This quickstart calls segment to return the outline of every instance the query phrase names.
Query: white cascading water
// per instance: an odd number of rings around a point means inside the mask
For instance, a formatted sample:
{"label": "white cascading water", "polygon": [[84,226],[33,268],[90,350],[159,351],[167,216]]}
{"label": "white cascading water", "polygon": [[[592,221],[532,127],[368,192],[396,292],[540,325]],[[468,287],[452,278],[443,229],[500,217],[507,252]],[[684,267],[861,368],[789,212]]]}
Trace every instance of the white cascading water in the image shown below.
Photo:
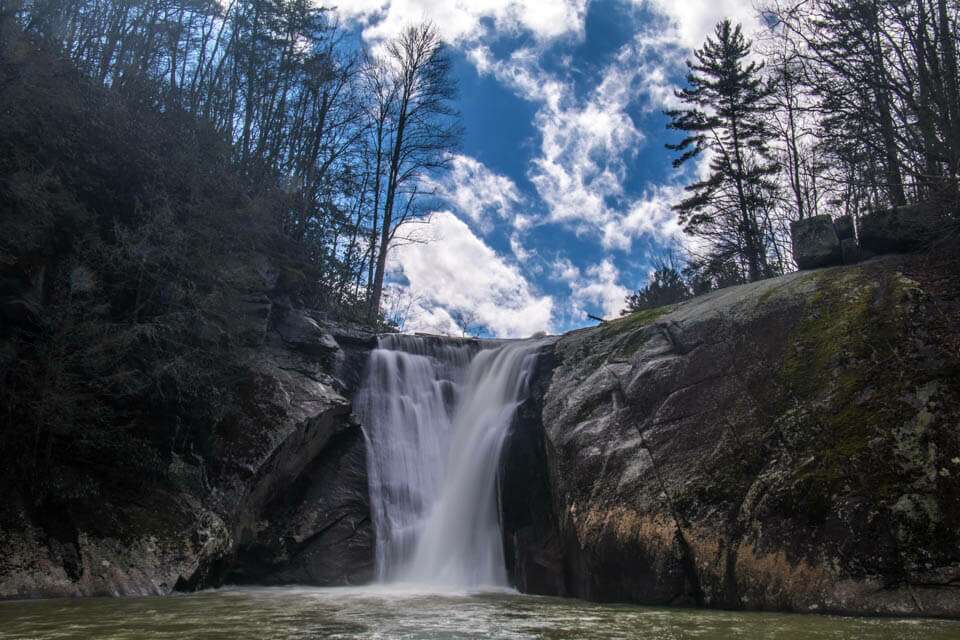
{"label": "white cascading water", "polygon": [[472,589],[507,586],[496,489],[500,452],[517,408],[526,398],[539,344],[535,341],[493,343],[481,349],[475,343],[448,341],[411,336],[384,336],[370,356],[367,377],[354,402],[366,434],[371,509],[376,541],[376,567],[378,581],[408,583],[455,589]]}

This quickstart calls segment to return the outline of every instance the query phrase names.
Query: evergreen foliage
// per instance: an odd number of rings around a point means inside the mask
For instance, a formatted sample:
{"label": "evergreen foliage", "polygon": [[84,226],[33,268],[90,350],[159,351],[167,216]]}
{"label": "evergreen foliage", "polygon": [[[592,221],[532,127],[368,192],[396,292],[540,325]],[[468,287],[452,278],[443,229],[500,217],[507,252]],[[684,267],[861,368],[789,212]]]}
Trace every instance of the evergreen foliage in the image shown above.
{"label": "evergreen foliage", "polygon": [[741,28],[726,20],[717,25],[715,33],[695,54],[696,62],[689,62],[688,86],[676,92],[676,96],[689,107],[666,112],[671,119],[668,127],[687,134],[679,143],[666,146],[679,153],[672,163],[679,167],[704,153],[709,154],[709,174],[684,188],[690,195],[674,206],[685,231],[708,242],[710,254],[724,261],[733,259],[742,264],[749,280],[773,276],[781,267],[770,260],[772,238],[767,213],[772,206],[775,187],[772,177],[780,170],[771,156],[768,143],[773,136],[763,117],[773,90],[761,76],[763,65],[749,60],[750,46],[741,33]]}
{"label": "evergreen foliage", "polygon": [[626,307],[620,315],[651,309],[681,302],[691,297],[693,293],[684,274],[680,271],[674,261],[661,259],[656,262],[654,271],[647,285],[626,297]]}
{"label": "evergreen foliage", "polygon": [[258,341],[250,308],[241,303],[245,294],[264,289],[263,269],[276,269],[275,293],[306,304],[324,293],[307,252],[277,229],[276,221],[289,202],[285,193],[253,188],[233,162],[234,149],[213,128],[178,110],[159,112],[147,109],[79,74],[75,67],[33,40],[7,29],[0,40],[0,341],[0,444],[4,475],[37,505],[48,502],[101,505],[88,513],[102,513],[111,496],[173,481],[168,472],[173,460],[186,460],[215,475],[220,444],[245,430],[253,416],[243,403],[257,383],[250,372],[247,347]]}

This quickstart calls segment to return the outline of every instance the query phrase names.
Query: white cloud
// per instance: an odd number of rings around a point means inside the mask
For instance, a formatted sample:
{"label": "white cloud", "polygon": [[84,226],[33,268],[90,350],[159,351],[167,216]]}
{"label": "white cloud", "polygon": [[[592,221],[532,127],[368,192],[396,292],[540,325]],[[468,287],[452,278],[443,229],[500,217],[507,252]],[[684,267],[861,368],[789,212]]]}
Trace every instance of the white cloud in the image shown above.
{"label": "white cloud", "polygon": [[445,40],[452,43],[478,40],[493,31],[515,34],[526,33],[541,41],[572,35],[581,36],[583,31],[587,0],[350,0],[339,4],[336,9],[340,15],[364,26],[363,35],[366,40],[375,41],[395,36],[407,25],[426,20],[433,22]]}
{"label": "white cloud", "polygon": [[713,35],[715,24],[728,17],[734,24],[739,23],[743,26],[744,34],[748,36],[760,28],[760,22],[752,3],[744,0],[635,0],[637,4],[646,5],[671,20],[676,38],[680,44],[691,50],[700,48],[708,37]]}
{"label": "white cloud", "polygon": [[575,315],[581,320],[585,319],[589,308],[600,308],[603,317],[608,318],[617,317],[625,305],[625,298],[631,291],[618,282],[620,275],[619,271],[608,257],[597,264],[591,266],[586,269],[585,277],[578,277],[570,282],[571,295],[570,302]]}
{"label": "white cloud", "polygon": [[482,163],[471,157],[457,154],[451,157],[451,169],[441,177],[425,181],[425,188],[434,190],[437,197],[441,199],[474,222],[482,233],[489,233],[493,228],[494,217],[510,220],[515,228],[523,228],[529,225],[529,216],[515,212],[514,208],[522,203],[523,199],[516,185],[510,178],[493,172]]}
{"label": "white cloud", "polygon": [[638,78],[639,92],[645,99],[643,106],[646,111],[676,108],[682,105],[673,93],[679,88],[671,78],[683,78],[687,71],[686,62],[690,53],[679,43],[675,33],[651,28],[637,32],[632,43],[626,49],[625,62],[638,68]]}
{"label": "white cloud", "polygon": [[612,215],[606,199],[622,195],[627,161],[645,138],[625,110],[631,100],[632,71],[611,67],[586,101],[581,104],[554,106],[549,105],[538,113],[536,121],[542,135],[541,156],[533,160],[530,177],[540,196],[549,207],[551,220],[558,222],[579,221],[590,223],[601,222]]}
{"label": "white cloud", "polygon": [[[660,200],[645,193],[639,200],[624,190],[631,163],[645,139],[628,112],[638,106],[649,110],[675,106],[673,78],[688,53],[682,43],[701,23],[711,20],[713,5],[695,0],[690,8],[670,0],[635,0],[670,19],[671,28],[647,28],[622,47],[603,70],[596,85],[581,97],[570,80],[545,71],[539,62],[552,40],[564,36],[582,37],[588,0],[355,0],[337,9],[343,16],[365,25],[364,36],[369,42],[395,35],[404,25],[425,18],[434,22],[448,41],[463,49],[480,74],[491,74],[523,98],[540,104],[533,123],[539,134],[539,148],[528,169],[529,178],[547,211],[541,218],[516,210],[524,200],[511,179],[493,172],[472,157],[457,155],[450,174],[433,185],[440,197],[484,234],[491,232],[498,218],[509,220],[515,230],[523,230],[535,223],[551,222],[569,226],[579,234],[600,238],[606,249],[629,250],[637,236],[647,233],[669,241],[676,238],[675,229],[663,218]],[[499,31],[531,34],[534,42],[512,51],[506,58],[498,58],[486,44]],[[525,261],[523,246],[514,252],[520,262]],[[658,196],[667,193],[652,186]],[[731,4],[726,0],[718,0],[717,5]]]}
{"label": "white cloud", "polygon": [[575,266],[569,258],[563,257],[558,257],[551,265],[551,277],[557,280],[564,281],[569,283],[573,282],[579,278],[581,273],[578,267]]}
{"label": "white cloud", "polygon": [[497,337],[522,337],[551,328],[553,301],[552,297],[538,295],[516,266],[510,264],[470,231],[468,226],[451,212],[443,211],[433,214],[431,224],[424,229],[431,237],[430,241],[397,246],[391,250],[389,267],[393,276],[403,275],[409,283],[402,289],[410,304],[405,330],[453,334],[461,333],[453,317],[459,315],[470,320],[472,325],[485,327]]}
{"label": "white cloud", "polygon": [[540,154],[531,161],[529,177],[548,208],[549,221],[598,226],[614,215],[606,199],[622,195],[622,184],[626,171],[625,161],[644,139],[625,110],[633,98],[632,85],[636,72],[616,62],[607,68],[600,83],[582,100],[575,100],[574,86],[551,75],[539,66],[537,52],[530,48],[516,50],[506,61],[496,61],[484,47],[475,47],[469,54],[480,72],[492,74],[526,99],[542,103],[534,122],[541,135]]}
{"label": "white cloud", "polygon": [[670,208],[683,197],[682,187],[674,185],[659,185],[650,188],[638,199],[633,202],[625,215],[604,225],[602,243],[605,248],[629,250],[633,240],[645,235],[656,238],[661,241],[681,245],[686,243],[689,239],[683,232],[676,213]]}
{"label": "white cloud", "polygon": [[527,249],[522,243],[517,233],[515,233],[510,236],[509,241],[511,250],[519,263],[526,263],[536,256],[536,252],[533,250]]}
{"label": "white cloud", "polygon": [[541,103],[534,122],[541,136],[539,154],[532,159],[528,175],[548,210],[546,221],[567,224],[581,234],[593,234],[601,237],[604,248],[629,250],[634,239],[643,234],[649,234],[662,241],[674,241],[679,237],[667,197],[678,195],[676,189],[653,186],[637,200],[625,192],[624,183],[628,176],[629,164],[646,137],[636,126],[628,111],[639,104],[648,110],[675,106],[674,86],[668,79],[683,65],[684,53],[672,36],[643,31],[618,51],[613,60],[603,71],[599,83],[578,101],[573,84],[541,69],[536,48],[517,49],[507,60],[496,60],[487,48],[478,45],[467,52],[480,72],[493,75],[525,99]]}

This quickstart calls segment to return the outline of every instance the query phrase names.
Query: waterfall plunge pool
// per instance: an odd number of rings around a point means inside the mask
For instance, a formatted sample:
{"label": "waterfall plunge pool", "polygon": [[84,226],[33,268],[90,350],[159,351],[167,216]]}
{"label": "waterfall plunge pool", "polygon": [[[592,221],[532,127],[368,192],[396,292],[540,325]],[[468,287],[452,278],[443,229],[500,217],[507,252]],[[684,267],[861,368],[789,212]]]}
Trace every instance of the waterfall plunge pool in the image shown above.
{"label": "waterfall plunge pool", "polygon": [[95,598],[0,602],[0,640],[108,640],[175,639],[270,640],[371,639],[581,640],[618,639],[659,640],[709,639],[792,640],[943,640],[960,638],[960,622],[916,619],[849,618],[828,616],[661,608],[596,604],[576,600],[519,595],[511,592],[464,593],[427,593],[394,585],[351,588],[229,588],[183,595],[131,598]]}

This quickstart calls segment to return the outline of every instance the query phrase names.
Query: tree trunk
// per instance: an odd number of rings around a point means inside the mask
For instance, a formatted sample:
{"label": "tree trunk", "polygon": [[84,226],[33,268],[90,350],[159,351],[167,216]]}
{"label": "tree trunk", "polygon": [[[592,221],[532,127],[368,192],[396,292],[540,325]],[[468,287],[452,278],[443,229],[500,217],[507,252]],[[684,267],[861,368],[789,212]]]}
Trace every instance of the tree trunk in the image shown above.
{"label": "tree trunk", "polygon": [[377,125],[377,140],[375,170],[373,217],[372,221],[370,243],[370,252],[368,266],[368,320],[373,322],[379,309],[379,296],[374,299],[376,264],[379,265],[379,255],[377,239],[382,173],[382,162],[384,127],[384,115],[380,114],[381,118]]}
{"label": "tree trunk", "polygon": [[751,214],[743,182],[745,174],[737,121],[731,121],[731,127],[736,165],[735,183],[741,219],[742,231],[744,235],[746,258],[748,263],[749,277],[751,282],[761,279],[761,255],[756,221]]}
{"label": "tree trunk", "polygon": [[870,26],[873,31],[873,39],[872,54],[876,75],[873,88],[879,116],[879,121],[884,148],[884,153],[886,188],[892,206],[902,206],[906,204],[906,199],[900,165],[894,121],[892,115],[889,97],[886,67],[883,58],[882,44],[880,37],[879,10],[875,0],[873,4],[872,22]]}
{"label": "tree trunk", "polygon": [[[949,20],[946,0],[938,0],[938,17],[946,92],[948,97],[950,127],[949,132],[951,139],[950,149],[951,155],[949,162],[951,175],[955,181],[960,173],[960,93],[956,44],[956,33]],[[956,183],[951,186],[956,190]]]}
{"label": "tree trunk", "polygon": [[789,83],[793,81],[786,71],[786,63],[785,61],[784,84],[784,92],[788,121],[788,147],[791,158],[791,183],[797,206],[797,216],[801,221],[804,217],[803,192],[801,178],[799,154],[798,150],[792,88]]}

